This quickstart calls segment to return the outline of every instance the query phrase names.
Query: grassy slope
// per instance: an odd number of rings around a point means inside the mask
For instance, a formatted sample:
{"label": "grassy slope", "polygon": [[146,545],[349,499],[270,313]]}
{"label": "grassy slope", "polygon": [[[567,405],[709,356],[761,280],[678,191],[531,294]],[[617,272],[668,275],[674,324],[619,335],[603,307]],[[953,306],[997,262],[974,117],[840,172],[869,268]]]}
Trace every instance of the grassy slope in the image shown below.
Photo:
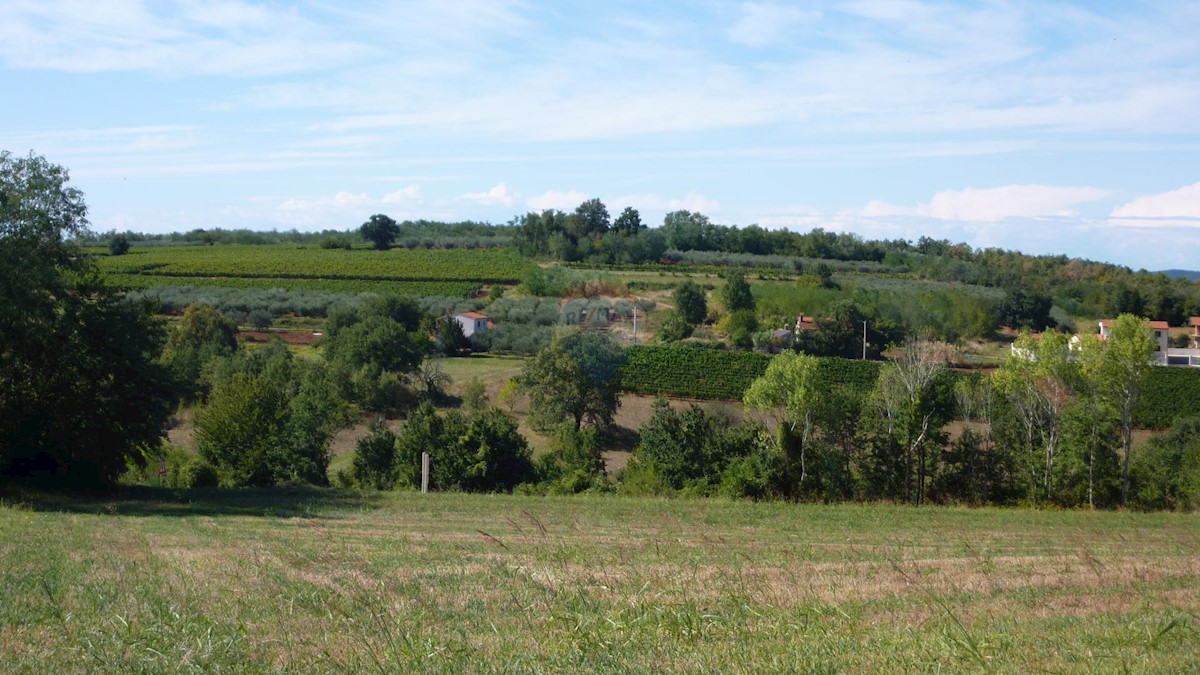
{"label": "grassy slope", "polygon": [[960,671],[964,670],[1184,672],[1200,661],[1200,528],[1195,517],[1152,514],[923,509],[622,499],[403,494],[365,497],[322,491],[250,492],[217,496],[146,493],[140,500],[52,501],[0,508],[0,665],[12,671],[228,669],[484,671]]}

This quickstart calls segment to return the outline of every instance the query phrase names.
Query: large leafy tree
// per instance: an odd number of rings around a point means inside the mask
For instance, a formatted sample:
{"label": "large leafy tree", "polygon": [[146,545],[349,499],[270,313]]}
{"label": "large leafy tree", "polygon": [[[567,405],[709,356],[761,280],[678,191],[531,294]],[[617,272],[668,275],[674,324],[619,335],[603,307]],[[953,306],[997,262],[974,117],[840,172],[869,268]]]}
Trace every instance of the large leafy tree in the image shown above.
{"label": "large leafy tree", "polygon": [[326,471],[329,463],[329,444],[339,415],[341,402],[332,392],[324,364],[296,361],[281,343],[275,342],[267,347],[226,359],[215,368],[213,389],[205,406],[197,412],[196,425],[200,451],[217,468],[223,484],[231,486],[257,485],[262,486],[297,481],[327,485]]}
{"label": "large leafy tree", "polygon": [[1118,414],[1123,444],[1122,488],[1121,501],[1123,506],[1128,504],[1131,455],[1134,414],[1154,352],[1155,344],[1144,319],[1132,314],[1122,314],[1112,323],[1101,368],[1102,387]]}
{"label": "large leafy tree", "polygon": [[400,232],[399,226],[395,220],[383,214],[375,214],[359,227],[359,234],[363,239],[371,243],[377,250],[388,250]]}
{"label": "large leafy tree", "polygon": [[613,230],[619,234],[626,236],[636,235],[645,227],[641,219],[640,214],[634,207],[626,206],[613,223]]}
{"label": "large leafy tree", "polygon": [[779,447],[787,453],[789,436],[795,436],[799,447],[798,457],[799,473],[797,482],[802,485],[807,475],[807,454],[821,409],[827,398],[827,384],[821,380],[818,374],[818,361],[816,357],[787,352],[774,356],[762,376],[753,381],[743,397],[747,410],[771,412],[775,415],[779,431]]}
{"label": "large leafy tree", "polygon": [[162,347],[165,330],[146,305],[128,302],[116,291],[101,284],[90,262],[68,241],[88,234],[85,199],[79,190],[68,186],[68,171],[37,156],[19,157],[0,151],[0,472],[12,476],[42,475],[64,485],[95,485],[113,482],[128,462],[145,463],[146,451],[159,445],[162,426],[171,409],[167,373],[155,360]]}
{"label": "large leafy tree", "polygon": [[1025,467],[1030,479],[1028,486],[1031,499],[1043,498],[1048,501],[1054,497],[1055,464],[1058,459],[1062,434],[1062,419],[1071,393],[1080,386],[1078,361],[1071,355],[1067,335],[1050,330],[1035,339],[1026,333],[1018,338],[1013,352],[994,376],[997,387],[1007,397],[1014,415],[1025,433]]}
{"label": "large leafy tree", "polygon": [[191,398],[203,393],[200,389],[200,376],[204,365],[214,358],[228,356],[237,350],[237,325],[213,307],[197,303],[187,307],[182,316],[170,331],[161,361],[171,370],[175,382],[184,398]]}
{"label": "large leafy tree", "polygon": [[745,310],[753,311],[757,306],[749,284],[741,272],[735,271],[727,275],[725,283],[720,292],[721,301],[726,311],[730,313]]}
{"label": "large leafy tree", "polygon": [[586,237],[600,236],[609,231],[610,227],[610,218],[607,208],[599,198],[592,198],[581,203],[576,209],[573,215],[574,229],[577,240]]}
{"label": "large leafy tree", "polygon": [[568,419],[578,431],[585,422],[602,429],[610,427],[619,403],[619,372],[625,361],[624,353],[608,334],[600,332],[572,332],[558,336],[524,368],[518,379],[519,385],[530,397],[532,423],[539,429],[550,430]]}

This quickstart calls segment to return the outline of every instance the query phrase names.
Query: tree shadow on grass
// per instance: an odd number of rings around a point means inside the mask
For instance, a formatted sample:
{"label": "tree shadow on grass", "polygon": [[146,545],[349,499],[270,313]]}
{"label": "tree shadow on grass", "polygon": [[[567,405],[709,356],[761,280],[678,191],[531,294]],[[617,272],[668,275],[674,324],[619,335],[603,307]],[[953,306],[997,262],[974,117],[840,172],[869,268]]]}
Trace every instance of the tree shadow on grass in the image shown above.
{"label": "tree shadow on grass", "polygon": [[286,518],[295,517],[327,519],[350,517],[346,512],[381,508],[386,500],[386,495],[307,486],[292,486],[269,488],[217,489],[177,489],[146,486],[120,486],[106,492],[74,492],[38,490],[22,486],[0,485],[0,504],[33,511],[144,517],[238,516]]}

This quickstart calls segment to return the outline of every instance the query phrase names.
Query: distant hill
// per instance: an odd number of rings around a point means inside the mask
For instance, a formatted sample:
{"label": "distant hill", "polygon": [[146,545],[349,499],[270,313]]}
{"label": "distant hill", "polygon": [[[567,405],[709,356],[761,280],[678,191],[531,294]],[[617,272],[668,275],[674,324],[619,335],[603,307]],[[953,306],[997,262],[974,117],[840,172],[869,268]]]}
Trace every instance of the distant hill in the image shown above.
{"label": "distant hill", "polygon": [[1186,279],[1190,281],[1195,281],[1200,280],[1200,271],[1177,269],[1160,270],[1160,273],[1172,278],[1177,278]]}

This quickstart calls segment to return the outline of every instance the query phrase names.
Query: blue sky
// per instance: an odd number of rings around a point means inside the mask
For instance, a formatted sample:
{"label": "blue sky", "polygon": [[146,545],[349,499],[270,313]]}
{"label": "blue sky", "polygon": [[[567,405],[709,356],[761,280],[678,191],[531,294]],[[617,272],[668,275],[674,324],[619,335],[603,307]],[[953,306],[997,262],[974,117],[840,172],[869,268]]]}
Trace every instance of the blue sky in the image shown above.
{"label": "blue sky", "polygon": [[395,218],[470,219],[503,222],[527,210],[571,209],[586,197],[600,197],[613,213],[630,204],[654,224],[670,209],[701,211],[717,222],[802,230],[820,227],[878,238],[929,236],[1036,253],[1060,253],[1154,269],[1200,265],[1200,3],[895,2],[517,2],[464,0],[421,2],[192,2],[6,0],[0,28],[0,148],[22,154],[31,150],[67,167],[90,203],[93,228],[156,232],[208,227],[350,229],[380,211]]}

